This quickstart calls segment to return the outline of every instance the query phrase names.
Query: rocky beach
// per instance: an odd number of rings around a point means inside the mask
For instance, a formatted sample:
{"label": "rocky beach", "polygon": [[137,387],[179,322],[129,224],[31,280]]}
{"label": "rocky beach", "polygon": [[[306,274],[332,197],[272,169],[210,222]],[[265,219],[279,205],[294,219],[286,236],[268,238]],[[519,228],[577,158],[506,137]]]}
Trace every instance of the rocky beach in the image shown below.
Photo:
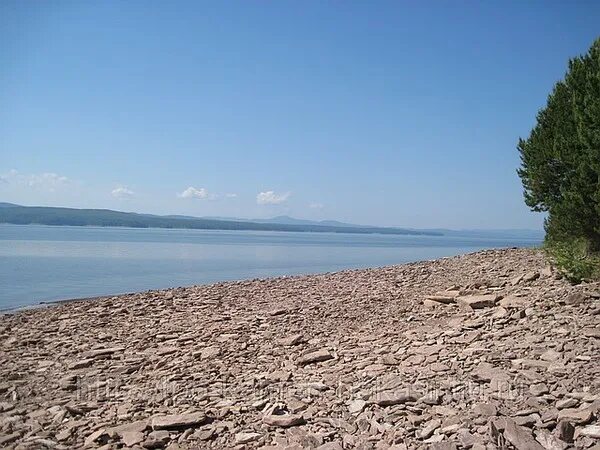
{"label": "rocky beach", "polygon": [[254,280],[145,292],[87,301],[72,302],[0,316],[0,447],[13,449],[129,448],[140,449],[243,448],[304,449],[501,449],[600,449],[600,284],[589,283],[573,286],[555,274],[538,250],[510,249],[485,251],[450,258],[379,268],[306,276]]}

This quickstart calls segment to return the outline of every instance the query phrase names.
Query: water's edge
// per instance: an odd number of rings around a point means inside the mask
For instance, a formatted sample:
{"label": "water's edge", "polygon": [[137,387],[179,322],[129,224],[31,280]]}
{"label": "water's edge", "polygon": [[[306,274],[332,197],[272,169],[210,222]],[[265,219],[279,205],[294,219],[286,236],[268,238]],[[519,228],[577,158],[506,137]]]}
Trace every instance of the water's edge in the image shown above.
{"label": "water's edge", "polygon": [[469,252],[432,259],[425,259],[405,262],[398,264],[349,269],[316,273],[297,274],[259,278],[243,278],[235,280],[227,280],[205,283],[200,283],[183,286],[172,286],[161,288],[111,294],[94,296],[69,298],[46,301],[41,301],[35,304],[14,307],[12,308],[0,308],[0,315],[15,314],[24,311],[35,309],[42,309],[69,303],[80,302],[91,302],[104,300],[115,297],[123,297],[137,295],[148,292],[167,291],[181,288],[186,289],[201,286],[210,286],[226,284],[234,284],[255,281],[261,281],[291,279],[310,277],[319,277],[338,274],[349,274],[375,270],[383,270],[399,266],[443,260],[468,256],[492,250],[515,249],[520,247],[501,247],[497,248],[480,250],[473,252]]}

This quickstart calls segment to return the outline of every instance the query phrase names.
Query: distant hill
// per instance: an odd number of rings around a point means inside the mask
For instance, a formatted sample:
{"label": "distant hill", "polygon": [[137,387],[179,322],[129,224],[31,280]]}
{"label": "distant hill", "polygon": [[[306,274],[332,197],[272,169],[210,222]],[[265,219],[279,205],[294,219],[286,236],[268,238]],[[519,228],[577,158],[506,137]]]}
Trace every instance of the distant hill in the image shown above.
{"label": "distant hill", "polygon": [[[427,234],[428,235],[439,235],[474,238],[520,238],[527,239],[542,240],[544,236],[544,229],[468,229],[456,230],[440,228],[430,229],[419,229],[403,228],[403,230]],[[303,219],[298,219],[284,215],[275,217],[268,219],[249,219],[226,217],[202,217],[205,219],[212,219],[233,221],[263,223],[280,224],[331,226],[339,228],[380,228],[372,225],[363,225],[353,224],[332,220],[327,220],[315,221]],[[169,216],[176,217],[195,218],[187,216]]]}
{"label": "distant hill", "polygon": [[[326,220],[316,221],[304,219],[299,219],[284,215],[280,215],[269,219],[251,219],[228,217],[219,217],[213,216],[201,217],[205,219],[211,219],[233,221],[276,224],[297,225],[308,225],[329,226],[342,227],[365,228],[381,228],[376,226],[351,224],[333,220]],[[171,217],[194,218],[189,216],[168,216]]]}
{"label": "distant hill", "polygon": [[351,224],[335,221],[330,220],[316,221],[304,219],[299,219],[284,215],[280,215],[269,219],[248,219],[248,221],[259,223],[272,223],[276,224],[297,225],[312,225],[325,226],[348,227],[368,228],[372,226],[367,226]]}
{"label": "distant hill", "polygon": [[[182,215],[169,215],[163,217],[189,219],[204,219],[228,221],[274,224],[291,225],[307,225],[328,226],[341,227],[364,228],[388,228],[369,225],[363,225],[351,224],[333,220],[325,220],[317,221],[305,219],[299,219],[284,215],[266,219],[249,219],[236,217],[214,216],[206,216],[198,217]],[[433,233],[439,234],[438,230]]]}
{"label": "distant hill", "polygon": [[413,230],[397,228],[343,225],[325,225],[313,222],[290,218],[279,218],[283,223],[263,221],[225,220],[226,219],[197,218],[189,216],[163,216],[125,212],[103,209],[84,209],[49,207],[23,206],[2,203],[0,209],[0,223],[19,224],[31,224],[75,226],[99,226],[149,228],[169,228],[223,230],[285,231],[294,232],[324,232],[366,234],[408,235],[443,235],[441,232]]}

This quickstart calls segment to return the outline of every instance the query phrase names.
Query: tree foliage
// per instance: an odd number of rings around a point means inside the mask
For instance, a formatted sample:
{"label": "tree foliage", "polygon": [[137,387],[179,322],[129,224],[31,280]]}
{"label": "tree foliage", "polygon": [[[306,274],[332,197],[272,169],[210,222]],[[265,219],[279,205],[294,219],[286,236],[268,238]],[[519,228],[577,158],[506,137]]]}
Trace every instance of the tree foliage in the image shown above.
{"label": "tree foliage", "polygon": [[548,214],[545,223],[547,245],[557,244],[564,245],[570,242],[579,242],[583,239],[591,253],[600,252],[600,39],[596,39],[587,54],[571,59],[564,80],[558,82],[549,96],[546,107],[539,111],[536,124],[527,139],[520,139],[518,145],[522,164],[518,172],[523,184],[525,203],[535,211],[544,211]]}

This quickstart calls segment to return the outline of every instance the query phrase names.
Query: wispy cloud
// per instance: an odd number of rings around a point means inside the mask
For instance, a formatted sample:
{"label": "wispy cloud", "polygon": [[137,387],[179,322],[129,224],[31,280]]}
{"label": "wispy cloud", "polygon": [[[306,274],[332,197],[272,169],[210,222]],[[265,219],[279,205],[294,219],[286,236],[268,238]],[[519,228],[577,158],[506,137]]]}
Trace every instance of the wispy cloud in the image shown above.
{"label": "wispy cloud", "polygon": [[60,186],[67,184],[69,180],[66,176],[61,176],[55,173],[44,173],[40,175],[33,174],[29,176],[28,181],[29,186],[36,187],[47,187],[51,189]]}
{"label": "wispy cloud", "polygon": [[0,175],[0,180],[4,183],[18,185],[35,189],[53,192],[57,189],[68,185],[72,181],[66,177],[53,172],[46,172],[39,174],[27,174],[21,173],[14,169],[13,169],[8,172]]}
{"label": "wispy cloud", "polygon": [[182,192],[176,194],[178,198],[189,199],[194,199],[192,198],[201,199],[214,200],[222,198],[230,199],[239,197],[237,193],[231,193],[221,194],[210,192],[205,188],[198,188],[190,186]]}
{"label": "wispy cloud", "polygon": [[309,208],[316,209],[323,209],[324,207],[325,206],[321,203],[315,202],[308,204]]}
{"label": "wispy cloud", "polygon": [[273,191],[264,191],[266,192],[261,192],[257,194],[256,199],[257,204],[262,205],[272,205],[281,204],[287,201],[291,194],[290,192],[287,192],[279,194]]}
{"label": "wispy cloud", "polygon": [[111,195],[116,198],[122,199],[126,198],[130,198],[134,196],[135,194],[134,192],[126,187],[122,186],[118,186],[120,187],[117,187],[111,191]]}
{"label": "wispy cloud", "polygon": [[197,188],[190,186],[182,192],[177,194],[177,197],[182,198],[192,198],[205,199],[212,198],[208,191],[204,188],[197,189]]}

